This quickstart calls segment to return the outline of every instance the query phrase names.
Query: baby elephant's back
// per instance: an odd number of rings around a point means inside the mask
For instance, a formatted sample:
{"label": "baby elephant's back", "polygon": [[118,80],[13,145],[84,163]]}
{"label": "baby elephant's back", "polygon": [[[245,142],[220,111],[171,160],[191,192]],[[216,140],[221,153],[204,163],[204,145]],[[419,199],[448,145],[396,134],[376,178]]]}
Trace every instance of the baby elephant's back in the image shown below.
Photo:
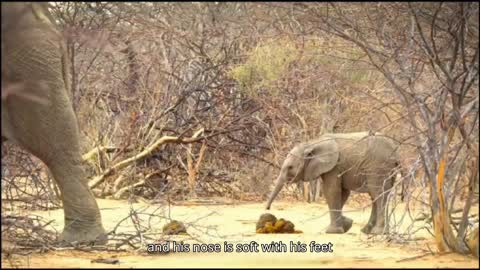
{"label": "baby elephant's back", "polygon": [[398,144],[393,140],[380,133],[373,135],[368,134],[368,132],[360,132],[358,133],[336,134],[330,134],[328,135],[336,140],[340,150],[340,164],[349,168],[342,168],[346,169],[363,172],[371,171],[375,173],[387,173],[398,164]]}
{"label": "baby elephant's back", "polygon": [[368,137],[369,151],[373,158],[379,160],[386,160],[390,162],[397,163],[398,161],[398,150],[399,144],[392,139],[383,135],[377,135]]}
{"label": "baby elephant's back", "polygon": [[380,135],[373,136],[369,136],[367,140],[368,146],[366,167],[366,171],[371,171],[374,173],[378,174],[391,175],[393,169],[397,167],[399,163],[398,152],[398,143],[391,139],[387,137]]}

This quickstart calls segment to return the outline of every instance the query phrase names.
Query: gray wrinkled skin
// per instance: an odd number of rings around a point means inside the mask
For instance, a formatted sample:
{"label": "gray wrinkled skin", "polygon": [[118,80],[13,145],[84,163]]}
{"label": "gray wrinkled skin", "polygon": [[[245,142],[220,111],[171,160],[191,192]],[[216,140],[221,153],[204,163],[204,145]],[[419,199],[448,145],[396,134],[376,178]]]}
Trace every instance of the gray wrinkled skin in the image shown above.
{"label": "gray wrinkled skin", "polygon": [[1,130],[2,138],[16,143],[43,161],[48,167],[61,191],[64,210],[65,226],[60,238],[63,242],[94,242],[98,244],[106,243],[107,239],[101,220],[100,212],[96,201],[87,184],[86,174],[82,166],[77,121],[71,104],[68,77],[69,72],[64,44],[52,21],[44,3],[2,3],[2,92],[6,85],[20,85],[22,93],[42,98],[42,103],[17,95],[2,96],[1,118],[2,122]]}

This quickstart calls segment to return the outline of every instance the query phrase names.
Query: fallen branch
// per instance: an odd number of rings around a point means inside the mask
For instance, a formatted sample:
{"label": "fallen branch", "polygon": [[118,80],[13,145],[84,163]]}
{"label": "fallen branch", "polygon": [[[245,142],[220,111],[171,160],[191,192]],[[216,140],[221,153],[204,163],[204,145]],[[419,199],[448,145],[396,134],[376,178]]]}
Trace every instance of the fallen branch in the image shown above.
{"label": "fallen branch", "polygon": [[[197,138],[193,137],[189,138],[185,138],[172,136],[164,136],[149,146],[144,150],[137,154],[118,163],[104,171],[102,174],[95,177],[89,181],[89,187],[92,189],[96,187],[104,181],[107,176],[111,175],[117,171],[124,168],[130,164],[137,161],[142,159],[150,155],[151,153],[162,145],[168,143],[173,143],[188,144],[205,139],[202,137]],[[203,132],[203,128],[198,131],[194,133],[198,135],[199,133]]]}
{"label": "fallen branch", "polygon": [[120,189],[115,193],[113,197],[116,199],[120,199],[123,194],[127,191],[133,188],[141,186],[145,184],[145,179],[134,184],[124,187]]}
{"label": "fallen branch", "polygon": [[85,154],[82,155],[82,159],[85,161],[87,161],[93,158],[94,155],[100,152],[111,152],[119,149],[119,148],[111,146],[98,146],[96,147]]}
{"label": "fallen branch", "polygon": [[112,189],[113,193],[114,193],[118,192],[120,185],[124,180],[125,178],[125,174],[123,173],[121,173],[114,182],[113,185]]}

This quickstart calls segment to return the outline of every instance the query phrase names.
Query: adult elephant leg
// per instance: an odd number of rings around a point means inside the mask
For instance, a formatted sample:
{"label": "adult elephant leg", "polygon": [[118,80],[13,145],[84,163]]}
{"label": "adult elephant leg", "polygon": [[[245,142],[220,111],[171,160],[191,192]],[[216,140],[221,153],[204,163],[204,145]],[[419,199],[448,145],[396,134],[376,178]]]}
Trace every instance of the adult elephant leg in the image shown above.
{"label": "adult elephant leg", "polygon": [[[6,68],[11,67],[12,77],[4,79],[7,83],[10,78],[15,78],[14,82],[21,82],[26,92],[35,94],[44,98],[46,102],[38,102],[12,95],[2,101],[2,135],[15,142],[43,161],[47,165],[60,189],[63,203],[65,224],[61,239],[68,242],[79,241],[97,241],[101,243],[106,242],[106,236],[101,221],[100,212],[95,199],[88,186],[85,172],[82,166],[77,123],[68,95],[66,84],[62,75],[64,71],[60,46],[54,42],[56,37],[50,36],[49,32],[38,30],[32,30],[14,46],[10,46],[7,53],[2,52],[2,60],[9,64]],[[42,87],[38,82],[43,82]]]}
{"label": "adult elephant leg", "polygon": [[[343,215],[342,214],[343,224],[343,228],[345,232],[349,231],[352,226],[353,222],[353,220]],[[343,207],[345,204],[350,194],[350,190],[346,189],[342,189],[342,200],[341,209],[343,209]]]}
{"label": "adult elephant leg", "polygon": [[324,186],[325,190],[324,194],[329,208],[330,216],[330,224],[327,229],[326,233],[345,233],[341,210],[342,208],[342,191],[341,184],[339,180],[335,171],[331,171],[322,176],[324,181]]}
{"label": "adult elephant leg", "polygon": [[[40,159],[47,165],[60,189],[64,210],[64,230],[59,239],[69,242],[77,241],[82,242],[95,240],[99,243],[106,243],[106,237],[97,203],[87,184],[85,171],[82,167],[82,161],[78,142],[79,140],[75,117],[71,108],[67,104],[45,108],[38,108],[42,105],[29,104],[25,101],[13,97],[2,107],[2,120],[9,119],[5,125],[10,128],[7,134],[11,134],[14,141]],[[51,103],[66,102],[66,97],[52,95]]]}

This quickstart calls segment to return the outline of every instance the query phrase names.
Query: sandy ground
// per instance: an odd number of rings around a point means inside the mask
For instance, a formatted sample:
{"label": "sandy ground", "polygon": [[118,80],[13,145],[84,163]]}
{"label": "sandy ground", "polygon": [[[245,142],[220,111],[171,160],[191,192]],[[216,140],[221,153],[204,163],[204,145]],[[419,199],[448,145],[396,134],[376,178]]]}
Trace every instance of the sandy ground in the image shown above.
{"label": "sandy ground", "polygon": [[[353,228],[345,234],[337,235],[324,233],[329,221],[327,206],[319,203],[287,202],[275,201],[270,212],[277,216],[293,221],[302,234],[255,234],[255,223],[260,215],[265,213],[264,204],[250,203],[215,205],[192,205],[163,207],[141,203],[129,205],[126,201],[98,200],[101,208],[105,227],[109,230],[128,215],[132,207],[145,213],[154,213],[186,222],[188,233],[197,240],[193,242],[191,237],[176,236],[171,240],[184,240],[191,245],[200,241],[207,244],[220,243],[221,253],[187,253],[171,252],[167,254],[140,252],[85,252],[68,250],[51,252],[26,256],[15,256],[9,259],[2,260],[2,267],[47,267],[51,268],[74,267],[97,268],[109,267],[132,268],[192,267],[199,268],[232,267],[288,267],[317,268],[328,267],[367,268],[383,267],[416,268],[420,267],[479,268],[479,261],[473,257],[454,254],[432,255],[430,250],[435,250],[435,245],[430,235],[424,230],[417,232],[411,241],[400,243],[396,241],[382,241],[367,236],[359,231],[368,220],[370,209],[360,210],[347,205],[344,214],[354,220]],[[54,221],[59,230],[63,227],[63,211],[59,209],[54,211],[34,212]],[[262,252],[260,244],[269,244],[281,241],[287,245],[287,252]],[[258,244],[259,252],[235,252],[236,244],[251,244],[253,240]],[[332,252],[311,252],[309,245],[313,240],[317,244],[330,244]],[[306,244],[306,252],[290,252],[290,241]],[[99,258],[117,258],[120,263],[115,265],[91,262]],[[167,221],[163,219],[151,219],[153,229],[159,231]],[[231,254],[224,252],[224,241],[233,245],[234,250]],[[132,232],[132,223],[120,227],[117,231]],[[140,215],[141,220],[146,223],[149,215]]]}

